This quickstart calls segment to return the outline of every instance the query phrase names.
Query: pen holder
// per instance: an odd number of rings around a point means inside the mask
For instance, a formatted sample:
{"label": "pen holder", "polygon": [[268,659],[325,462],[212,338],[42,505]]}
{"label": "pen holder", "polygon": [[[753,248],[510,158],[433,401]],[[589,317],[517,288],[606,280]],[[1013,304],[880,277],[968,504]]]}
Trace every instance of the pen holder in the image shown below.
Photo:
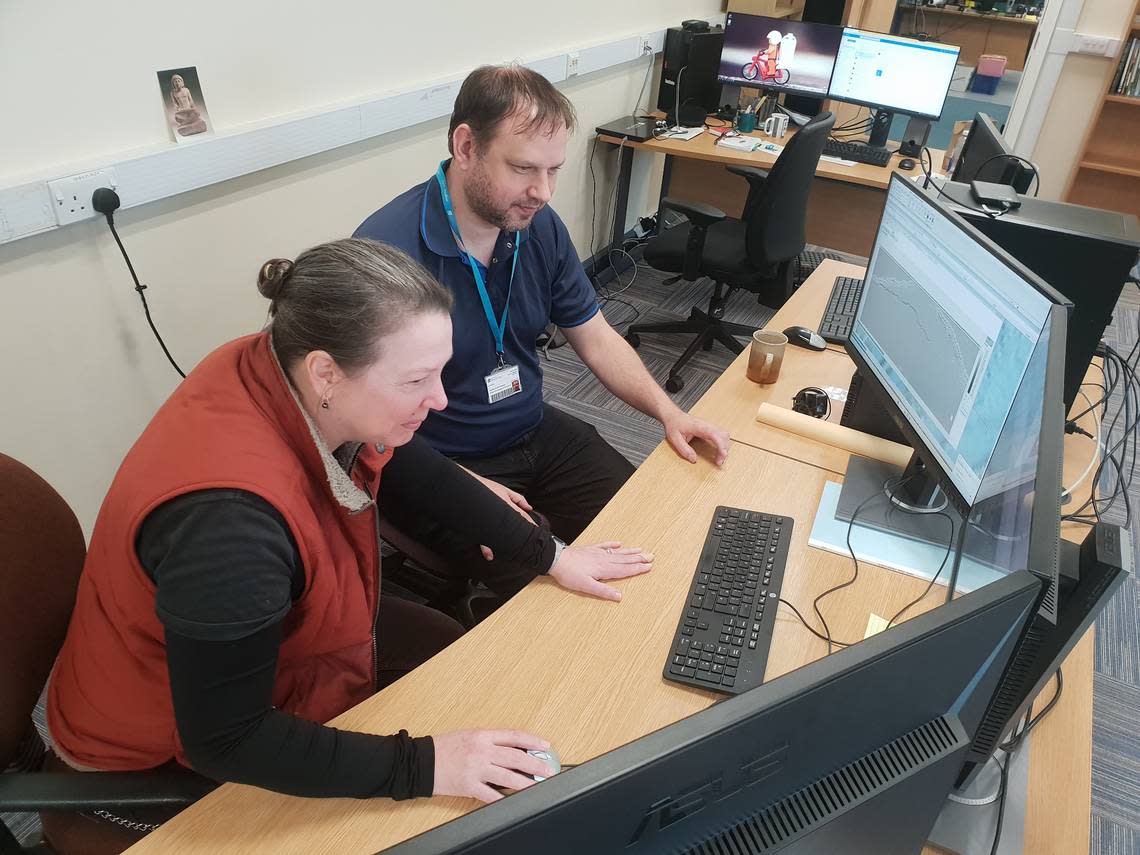
{"label": "pen holder", "polygon": [[735,125],[736,129],[742,133],[749,133],[755,131],[757,124],[757,116],[753,113],[741,113],[737,116]]}

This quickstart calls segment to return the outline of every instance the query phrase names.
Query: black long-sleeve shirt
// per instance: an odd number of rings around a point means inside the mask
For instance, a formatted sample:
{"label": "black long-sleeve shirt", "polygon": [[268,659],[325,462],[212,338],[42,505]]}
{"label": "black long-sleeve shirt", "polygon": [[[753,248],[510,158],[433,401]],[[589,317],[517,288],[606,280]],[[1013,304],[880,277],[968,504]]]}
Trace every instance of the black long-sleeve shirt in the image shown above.
{"label": "black long-sleeve shirt", "polygon": [[[304,589],[305,573],[299,550],[283,517],[266,500],[245,491],[218,489],[185,494],[158,507],[144,521],[135,547],[141,563],[156,585],[156,613],[164,627],[174,713],[184,750],[194,769],[217,780],[241,782],[299,796],[405,798],[430,795],[434,785],[434,747],[430,737],[411,738],[405,730],[391,737],[342,731],[272,708],[272,693],[285,616]],[[397,502],[492,547],[497,560],[486,564],[487,583],[496,588],[513,589],[551,566],[555,548],[548,532],[528,524],[482,485],[423,442],[415,440],[396,450],[388,465],[398,477],[382,480],[380,502]]]}

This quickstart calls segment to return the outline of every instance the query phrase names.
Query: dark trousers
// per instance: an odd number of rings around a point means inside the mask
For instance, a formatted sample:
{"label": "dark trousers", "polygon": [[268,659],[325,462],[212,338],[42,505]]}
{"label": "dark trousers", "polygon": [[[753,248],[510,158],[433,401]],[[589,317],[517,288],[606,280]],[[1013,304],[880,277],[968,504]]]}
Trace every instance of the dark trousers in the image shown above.
{"label": "dark trousers", "polygon": [[634,467],[599,435],[593,426],[550,405],[544,405],[543,418],[539,426],[512,448],[493,456],[456,458],[458,463],[477,474],[498,482],[524,495],[536,511],[546,517],[554,534],[569,543],[580,534],[634,472]]}
{"label": "dark trousers", "polygon": [[[496,481],[524,495],[538,514],[544,516],[554,534],[568,543],[578,536],[632,474],[635,468],[600,436],[594,427],[547,404],[540,425],[511,448],[493,456],[455,458],[457,462],[473,472]],[[533,577],[533,570],[513,576],[509,568],[496,567],[490,574],[478,545],[434,521],[421,518],[396,506],[385,506],[382,511],[390,523],[407,537],[434,550],[447,561],[427,569],[443,575],[478,579],[491,575],[501,582],[493,586],[499,594],[510,595]]]}

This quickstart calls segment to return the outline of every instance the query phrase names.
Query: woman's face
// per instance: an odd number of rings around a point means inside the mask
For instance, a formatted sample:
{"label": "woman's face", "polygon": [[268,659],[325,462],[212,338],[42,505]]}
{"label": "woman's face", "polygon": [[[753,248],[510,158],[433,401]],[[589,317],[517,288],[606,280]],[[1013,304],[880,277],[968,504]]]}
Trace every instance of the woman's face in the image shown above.
{"label": "woman's face", "polygon": [[321,412],[323,416],[336,422],[337,433],[349,439],[393,447],[407,443],[431,410],[446,408],[447,400],[440,374],[452,355],[452,328],[450,316],[439,312],[428,312],[410,316],[399,330],[385,337],[381,342],[379,358],[369,367],[351,377],[344,377],[329,389],[330,408]]}
{"label": "woman's face", "polygon": [[180,89],[184,88],[184,82],[182,78],[178,75],[174,75],[172,78],[172,84],[175,89]]}

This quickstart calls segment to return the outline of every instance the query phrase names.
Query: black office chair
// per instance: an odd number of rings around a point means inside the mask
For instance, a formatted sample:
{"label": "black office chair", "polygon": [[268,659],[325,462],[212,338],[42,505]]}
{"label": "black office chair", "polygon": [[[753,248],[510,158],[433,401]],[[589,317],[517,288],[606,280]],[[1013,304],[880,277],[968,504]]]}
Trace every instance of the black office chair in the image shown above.
{"label": "black office chair", "polygon": [[626,334],[627,341],[636,349],[642,333],[698,333],[671,369],[665,387],[673,393],[684,387],[679,372],[699,349],[710,350],[715,340],[737,354],[744,348],[733,336],[751,336],[755,328],[723,321],[725,303],[734,290],[742,289],[755,293],[760,303],[778,309],[795,290],[796,260],[806,244],[805,225],[808,197],[823,146],[834,123],[834,115],[828,111],[815,117],[789,140],[769,173],[750,167],[729,166],[725,168],[749,181],[749,191],[740,221],[709,205],[666,197],[661,204],[662,211],[670,208],[686,215],[690,221],[663,232],[645,246],[644,260],[656,269],[681,274],[666,282],[692,281],[706,275],[715,282],[707,311],[694,306],[687,321],[631,325]]}

